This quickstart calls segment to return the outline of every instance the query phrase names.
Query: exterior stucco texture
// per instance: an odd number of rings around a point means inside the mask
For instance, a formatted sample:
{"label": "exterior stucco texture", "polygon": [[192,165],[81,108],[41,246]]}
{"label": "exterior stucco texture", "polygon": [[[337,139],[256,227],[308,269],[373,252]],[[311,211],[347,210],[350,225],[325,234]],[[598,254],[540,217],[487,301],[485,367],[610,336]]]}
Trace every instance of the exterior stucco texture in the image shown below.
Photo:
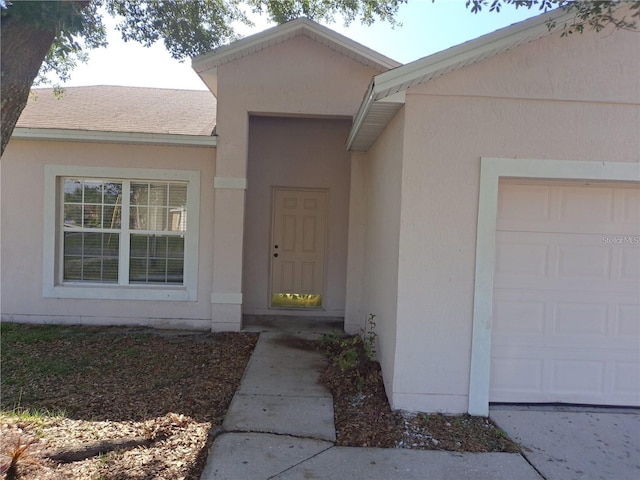
{"label": "exterior stucco texture", "polygon": [[[1,304],[3,320],[64,323],[144,325],[168,328],[209,329],[211,321],[211,258],[212,219],[204,214],[200,220],[197,284],[197,301],[110,300],[94,298],[43,298],[43,255],[57,255],[54,251],[43,252],[44,236],[54,236],[55,232],[43,232],[45,203],[51,200],[43,198],[45,165],[106,167],[119,169],[126,178],[127,169],[136,168],[157,172],[157,178],[162,178],[163,171],[175,169],[178,164],[182,169],[199,171],[202,185],[213,185],[216,149],[156,146],[122,145],[12,140],[2,158],[1,171],[2,214],[1,218],[2,290]],[[211,205],[213,201],[212,188],[201,188],[201,205]]]}
{"label": "exterior stucco texture", "polygon": [[[375,315],[378,353],[389,399],[394,410],[488,414],[497,197],[505,170],[522,182],[623,182],[635,189],[640,182],[640,36],[622,30],[567,36],[540,30],[544,19],[536,18],[394,70],[379,73],[392,64],[373,66],[347,53],[360,50],[349,39],[328,35],[324,44],[308,35],[283,36],[277,42],[230,57],[199,73],[217,97],[217,139],[203,147],[93,143],[12,139],[1,163],[1,311],[3,320],[100,324],[143,324],[165,327],[240,330],[243,314],[274,314],[269,304],[273,188],[326,190],[328,201],[325,270],[324,309],[295,314],[344,317],[347,333],[360,333],[369,315]],[[199,228],[194,298],[183,301],[76,299],[42,295],[48,255],[61,255],[47,247],[47,221],[46,173],[48,164],[80,168],[143,169],[153,172],[194,172],[199,181]],[[366,153],[346,152],[346,142],[368,121],[383,131]],[[392,84],[388,98],[375,97],[376,87]],[[441,62],[451,61],[451,69],[429,76]],[[524,34],[533,28],[540,33],[534,40]],[[375,101],[386,108],[368,110]]]}
{"label": "exterior stucco texture", "polygon": [[[563,38],[556,34],[470,66],[408,91],[405,108],[399,113],[404,117],[400,224],[395,349],[395,362],[392,369],[387,362],[383,362],[384,375],[393,377],[393,387],[387,391],[394,408],[457,413],[467,411],[474,293],[474,274],[481,157],[530,158],[603,162],[639,162],[640,138],[637,134],[640,122],[639,46],[638,38],[624,31],[610,35],[589,33],[573,38]],[[390,138],[382,135],[367,157],[372,171],[376,168],[376,156]],[[370,298],[385,294],[379,287],[367,293]],[[384,159],[390,164],[399,160],[393,154]],[[384,195],[381,191],[371,190],[372,195]]]}

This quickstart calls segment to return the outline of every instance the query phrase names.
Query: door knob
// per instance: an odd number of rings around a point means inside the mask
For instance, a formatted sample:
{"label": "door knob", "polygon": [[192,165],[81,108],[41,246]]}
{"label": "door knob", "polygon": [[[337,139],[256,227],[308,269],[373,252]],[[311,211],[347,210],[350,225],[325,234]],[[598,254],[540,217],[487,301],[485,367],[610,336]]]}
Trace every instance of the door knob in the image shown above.
{"label": "door knob", "polygon": [[274,257],[278,257],[278,253],[274,253]]}

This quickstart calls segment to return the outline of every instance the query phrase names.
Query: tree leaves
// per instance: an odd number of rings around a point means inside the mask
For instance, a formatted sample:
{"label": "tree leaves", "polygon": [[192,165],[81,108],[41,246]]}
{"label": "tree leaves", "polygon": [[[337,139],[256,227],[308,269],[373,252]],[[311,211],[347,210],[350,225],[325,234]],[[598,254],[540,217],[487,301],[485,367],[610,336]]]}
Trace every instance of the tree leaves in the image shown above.
{"label": "tree leaves", "polygon": [[[178,60],[207,52],[237,38],[235,28],[238,23],[250,25],[249,11],[267,16],[278,24],[303,16],[320,22],[333,22],[338,14],[347,24],[357,19],[368,26],[378,19],[397,25],[396,15],[406,0],[88,0],[22,1],[0,0],[0,12],[3,30],[9,30],[8,25],[19,28],[18,35],[31,38],[19,52],[4,53],[3,58],[13,56],[20,61],[20,69],[8,61],[2,61],[2,81],[3,113],[1,137],[3,152],[24,105],[35,74],[29,74],[25,78],[5,69],[36,71],[41,66],[36,83],[51,83],[48,79],[53,72],[63,81],[67,80],[76,63],[86,61],[88,50],[106,45],[106,33],[102,18],[105,13],[120,18],[117,26],[125,41],[136,41],[148,46],[162,40],[170,54]],[[475,14],[486,8],[493,12],[500,12],[504,5],[513,5],[517,8],[538,8],[542,13],[558,7],[575,14],[574,21],[563,25],[563,35],[590,29],[599,31],[609,25],[619,29],[637,30],[637,23],[640,18],[640,0],[466,0],[467,7]],[[6,86],[12,75],[23,83],[22,88],[10,92]],[[44,60],[39,42],[49,43],[49,37],[55,33],[55,37]],[[50,32],[43,41],[37,33]],[[548,24],[550,29],[556,26],[552,19]],[[617,8],[624,5],[629,8]]]}
{"label": "tree leaves", "polygon": [[[252,25],[247,12],[265,15],[278,24],[302,17],[324,22],[333,22],[338,14],[347,24],[357,19],[368,26],[377,20],[397,24],[396,17],[399,9],[408,0],[143,0],[100,0],[11,2],[2,0],[0,8],[3,17],[9,15],[42,29],[54,29],[58,33],[46,58],[36,83],[47,83],[48,74],[54,73],[64,82],[77,63],[86,61],[88,49],[106,46],[106,33],[102,17],[105,12],[120,19],[117,27],[125,41],[136,41],[146,46],[162,41],[172,57],[180,60],[206,52],[236,39],[235,26],[239,24]],[[517,8],[536,8],[543,13],[560,7],[575,13],[575,20],[563,26],[565,35],[590,29],[599,31],[611,24],[617,28],[635,30],[640,16],[640,0],[466,0],[466,5],[472,13],[479,13],[485,9],[498,14],[505,5],[513,5]],[[630,6],[626,14],[617,8],[623,4]],[[550,21],[549,28],[557,26]]]}
{"label": "tree leaves", "polygon": [[[600,31],[610,25],[615,28],[636,31],[638,30],[638,19],[640,19],[640,1],[636,0],[466,0],[466,6],[473,14],[481,12],[484,8],[488,8],[490,12],[499,12],[504,5],[513,5],[517,8],[524,8],[531,9],[535,7],[543,13],[556,9],[563,9],[567,12],[575,14],[573,21],[563,24],[563,36],[574,33],[582,33],[585,29],[589,30]],[[556,21],[548,21],[548,27],[552,29],[557,27]],[[618,8],[626,5],[628,9]]]}
{"label": "tree leaves", "polygon": [[128,41],[133,40],[148,46],[162,39],[170,55],[177,59],[184,59],[213,49],[236,38],[234,31],[234,23],[251,24],[245,13],[241,8],[239,0],[169,0],[161,2],[150,0],[106,0],[106,7],[108,14],[122,18],[116,28],[121,31],[123,40]]}
{"label": "tree leaves", "polygon": [[400,7],[408,0],[246,0],[248,4],[254,13],[264,14],[277,23],[283,23],[300,17],[304,17],[321,22],[335,22],[335,15],[340,15],[346,24],[350,23],[359,18],[363,24],[370,25],[377,20],[386,21],[393,25],[397,25],[396,16]]}
{"label": "tree leaves", "polygon": [[57,34],[43,63],[35,84],[50,83],[48,77],[52,72],[62,81],[67,80],[72,70],[77,66],[78,62],[86,62],[88,56],[87,51],[94,48],[106,46],[106,30],[102,21],[102,17],[98,11],[99,3],[87,1],[80,2],[22,2],[7,9],[10,14],[20,18],[25,22],[33,22],[45,28],[54,28]]}

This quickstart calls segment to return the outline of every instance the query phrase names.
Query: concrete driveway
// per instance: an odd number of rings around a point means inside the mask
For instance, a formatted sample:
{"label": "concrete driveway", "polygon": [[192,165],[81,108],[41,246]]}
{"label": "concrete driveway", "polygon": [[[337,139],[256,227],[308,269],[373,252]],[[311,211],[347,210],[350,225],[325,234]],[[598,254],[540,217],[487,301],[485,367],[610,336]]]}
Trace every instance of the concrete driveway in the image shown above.
{"label": "concrete driveway", "polygon": [[640,480],[640,409],[581,408],[575,407],[532,407],[496,406],[491,409],[490,416],[513,440],[519,442],[523,447],[525,458],[545,480]]}

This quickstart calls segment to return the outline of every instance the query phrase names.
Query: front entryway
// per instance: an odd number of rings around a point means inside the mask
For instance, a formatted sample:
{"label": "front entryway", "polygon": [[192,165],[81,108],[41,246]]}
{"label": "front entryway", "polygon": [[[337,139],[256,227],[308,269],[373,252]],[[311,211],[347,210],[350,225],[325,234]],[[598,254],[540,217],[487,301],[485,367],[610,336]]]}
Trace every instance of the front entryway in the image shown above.
{"label": "front entryway", "polygon": [[327,196],[326,190],[273,188],[272,221],[270,308],[323,308]]}
{"label": "front entryway", "polygon": [[[344,148],[345,140],[351,128],[351,119],[294,118],[259,116],[250,116],[249,148],[243,241],[242,315],[343,318],[345,314],[347,254],[351,176],[350,155]],[[304,265],[306,277],[299,275],[297,280],[287,277],[284,263],[287,255],[283,250],[283,239],[276,237],[278,228],[286,227],[282,214],[278,215],[281,226],[274,228],[275,198],[276,189],[283,195],[292,196],[303,204],[316,202],[320,212],[321,222],[309,238],[315,239],[316,257],[313,261],[313,275],[309,275],[312,265]],[[272,301],[274,292],[321,295],[305,299],[314,306],[275,305]],[[305,221],[298,211],[293,217],[299,229],[308,227],[311,219]],[[314,280],[315,285],[307,288],[303,283],[310,278]],[[302,287],[284,285],[287,281],[302,283]],[[300,274],[303,268],[298,259],[297,269]],[[298,241],[304,240],[298,231]],[[289,273],[295,272],[297,268],[290,268]]]}

